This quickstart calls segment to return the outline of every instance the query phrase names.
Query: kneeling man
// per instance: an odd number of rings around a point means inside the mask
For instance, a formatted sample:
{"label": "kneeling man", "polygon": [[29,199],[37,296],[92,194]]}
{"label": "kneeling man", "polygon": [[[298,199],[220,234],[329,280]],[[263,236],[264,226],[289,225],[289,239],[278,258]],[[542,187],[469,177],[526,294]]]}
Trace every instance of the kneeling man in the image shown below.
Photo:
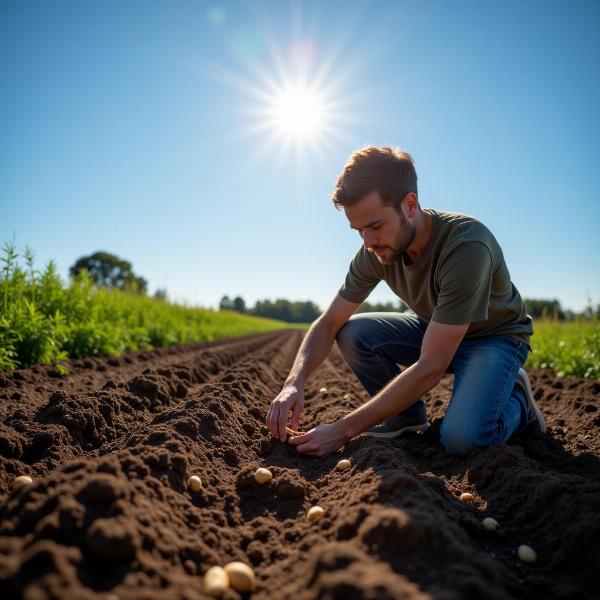
{"label": "kneeling man", "polygon": [[[500,246],[488,228],[473,216],[420,207],[417,191],[417,177],[412,157],[408,153],[390,148],[367,147],[352,154],[338,179],[332,200],[337,209],[343,208],[351,228],[357,230],[364,242],[350,264],[346,279],[328,309],[314,322],[304,338],[284,387],[272,402],[265,421],[272,435],[297,447],[298,452],[319,457],[334,451],[360,433],[379,438],[392,438],[409,431],[424,431],[429,427],[423,395],[437,385],[445,373],[454,373],[454,385],[451,399],[441,425],[441,444],[449,454],[466,455],[476,448],[505,442],[512,434],[529,427],[546,432],[545,421],[534,400],[528,376],[522,367],[531,348],[532,320],[510,276]],[[334,340],[353,371],[372,399],[334,423],[320,425],[303,434],[289,439],[285,429],[291,412],[291,429],[298,430],[304,405],[304,384],[308,376],[327,358]],[[353,313],[382,279],[412,310],[402,313]]]}

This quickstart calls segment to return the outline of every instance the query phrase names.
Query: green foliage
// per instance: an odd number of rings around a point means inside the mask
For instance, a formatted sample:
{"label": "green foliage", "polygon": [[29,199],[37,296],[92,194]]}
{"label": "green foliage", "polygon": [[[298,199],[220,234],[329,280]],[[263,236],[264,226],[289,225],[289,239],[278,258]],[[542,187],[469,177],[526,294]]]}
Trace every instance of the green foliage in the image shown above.
{"label": "green foliage", "polygon": [[533,319],[542,319],[565,320],[566,314],[561,305],[558,299],[554,299],[550,300],[546,299],[531,299],[529,298],[524,300],[527,312]]}
{"label": "green foliage", "polygon": [[563,309],[558,299],[531,299],[527,298],[523,300],[528,314],[535,319],[551,320],[558,321],[570,321],[575,320],[581,317],[588,319],[600,318],[600,303],[594,307],[590,297],[588,300],[588,306],[579,314],[567,309]]}
{"label": "green foliage", "polygon": [[582,377],[590,379],[600,379],[600,321],[596,318],[589,319],[579,318],[572,321],[542,320],[534,322],[534,334],[531,339],[532,351],[529,356],[526,365],[533,368],[551,368],[561,377]]}
{"label": "green foliage", "polygon": [[163,297],[152,298],[132,292],[97,286],[86,269],[77,272],[67,286],[58,276],[54,262],[50,261],[42,271],[35,269],[33,252],[27,248],[23,255],[25,266],[21,266],[15,243],[5,243],[0,261],[0,370],[27,367],[37,363],[54,363],[60,372],[66,372],[60,362],[68,357],[96,356],[148,349],[156,347],[249,334],[286,327],[285,323],[252,317],[228,311],[219,312],[167,303]]}

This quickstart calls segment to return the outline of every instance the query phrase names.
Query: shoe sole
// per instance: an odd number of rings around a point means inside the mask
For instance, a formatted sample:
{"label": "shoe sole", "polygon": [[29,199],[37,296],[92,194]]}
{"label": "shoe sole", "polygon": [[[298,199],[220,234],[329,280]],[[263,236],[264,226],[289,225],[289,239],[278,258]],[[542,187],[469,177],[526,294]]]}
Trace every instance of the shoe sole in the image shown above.
{"label": "shoe sole", "polygon": [[[529,378],[523,369],[520,369],[517,377],[517,382],[522,385],[525,389],[529,405],[533,410],[537,422],[537,426],[542,433],[547,433],[547,428],[544,417],[536,403],[533,394]],[[531,421],[527,426],[533,425],[533,421]]]}
{"label": "shoe sole", "polygon": [[405,427],[397,431],[390,432],[384,433],[368,432],[364,432],[363,435],[380,439],[392,439],[398,437],[406,432],[413,432],[418,433],[426,431],[430,426],[429,422],[421,425],[411,426]]}

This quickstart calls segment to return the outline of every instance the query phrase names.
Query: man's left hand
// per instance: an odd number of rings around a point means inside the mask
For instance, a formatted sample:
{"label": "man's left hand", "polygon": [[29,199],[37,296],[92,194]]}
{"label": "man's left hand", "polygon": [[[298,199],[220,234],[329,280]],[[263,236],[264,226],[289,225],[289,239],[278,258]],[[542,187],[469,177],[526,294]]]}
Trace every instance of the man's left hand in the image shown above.
{"label": "man's left hand", "polygon": [[300,453],[312,456],[320,457],[336,451],[348,441],[348,437],[343,430],[339,421],[335,423],[319,425],[307,432],[298,436],[290,437],[286,443],[295,446]]}

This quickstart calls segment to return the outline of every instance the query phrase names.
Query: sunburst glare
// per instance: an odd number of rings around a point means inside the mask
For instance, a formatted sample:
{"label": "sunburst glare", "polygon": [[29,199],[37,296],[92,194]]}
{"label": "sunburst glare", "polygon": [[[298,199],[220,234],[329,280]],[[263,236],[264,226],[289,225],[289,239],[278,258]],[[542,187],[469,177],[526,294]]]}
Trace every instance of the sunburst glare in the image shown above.
{"label": "sunburst glare", "polygon": [[224,134],[223,139],[251,138],[258,140],[250,162],[255,164],[264,160],[285,160],[291,152],[300,163],[305,159],[320,162],[333,152],[336,146],[349,140],[348,130],[359,121],[352,107],[358,97],[355,89],[351,95],[347,88],[348,78],[355,65],[350,60],[338,61],[339,53],[335,48],[319,50],[315,43],[300,37],[285,44],[277,43],[274,36],[265,33],[257,38],[265,40],[266,54],[242,61],[243,70],[235,72],[220,65],[206,65],[203,70],[212,77],[224,83],[240,95],[239,108],[232,121],[232,129]]}
{"label": "sunburst glare", "polygon": [[292,83],[281,89],[276,93],[267,109],[272,118],[272,127],[286,137],[295,140],[308,140],[319,134],[326,125],[326,115],[325,104],[318,91],[302,83]]}

